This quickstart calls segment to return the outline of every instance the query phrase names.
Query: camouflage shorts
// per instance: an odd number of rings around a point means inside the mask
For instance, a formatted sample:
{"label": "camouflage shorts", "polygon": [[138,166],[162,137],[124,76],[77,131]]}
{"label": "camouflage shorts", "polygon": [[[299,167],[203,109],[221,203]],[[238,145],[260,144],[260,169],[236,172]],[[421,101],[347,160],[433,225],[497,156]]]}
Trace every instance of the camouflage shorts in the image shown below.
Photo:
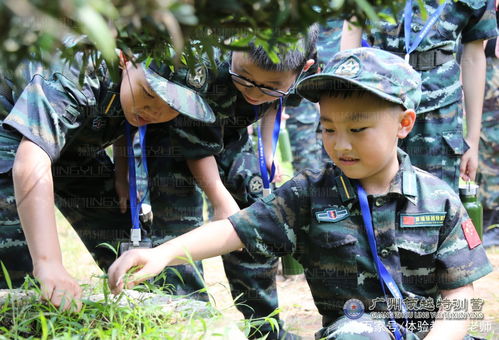
{"label": "camouflage shorts", "polygon": [[430,112],[423,113],[417,115],[416,122],[412,131],[406,138],[399,141],[399,145],[410,157],[411,163],[415,166],[427,171],[443,180],[453,188],[457,193],[459,180],[461,158],[463,154],[469,148],[463,137],[462,122],[463,112],[461,103],[454,103]]}
{"label": "camouflage shorts", "polygon": [[478,180],[480,187],[480,194],[482,203],[485,209],[492,210],[499,209],[499,123],[499,58],[487,58],[487,75],[482,122],[479,151],[479,173]]}

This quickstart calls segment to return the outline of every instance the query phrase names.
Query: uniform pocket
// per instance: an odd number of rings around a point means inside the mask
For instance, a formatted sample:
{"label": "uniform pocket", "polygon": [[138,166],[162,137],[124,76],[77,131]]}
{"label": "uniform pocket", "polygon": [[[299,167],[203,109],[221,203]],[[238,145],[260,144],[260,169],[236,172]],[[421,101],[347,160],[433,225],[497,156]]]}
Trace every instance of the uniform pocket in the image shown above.
{"label": "uniform pocket", "polygon": [[307,268],[307,277],[320,279],[327,285],[333,287],[345,285],[350,286],[356,286],[358,273],[356,256],[358,253],[358,242],[355,229],[349,227],[350,223],[322,223],[311,225],[309,233],[310,241],[307,257],[309,262]]}
{"label": "uniform pocket", "polygon": [[442,131],[442,138],[444,142],[444,155],[459,157],[463,155],[469,148],[469,147],[463,137],[462,132],[452,131]]}
{"label": "uniform pocket", "polygon": [[240,206],[245,207],[255,202],[257,198],[261,197],[263,189],[263,182],[261,177],[257,158],[254,153],[246,152],[240,152],[235,158],[226,176],[225,185],[228,190],[237,201]]}
{"label": "uniform pocket", "polygon": [[426,295],[427,291],[433,289],[436,283],[435,274],[435,258],[438,247],[439,232],[439,228],[431,227],[422,227],[418,228],[413,228],[406,230],[398,235],[397,245],[399,253],[402,278],[403,284],[417,295]]}

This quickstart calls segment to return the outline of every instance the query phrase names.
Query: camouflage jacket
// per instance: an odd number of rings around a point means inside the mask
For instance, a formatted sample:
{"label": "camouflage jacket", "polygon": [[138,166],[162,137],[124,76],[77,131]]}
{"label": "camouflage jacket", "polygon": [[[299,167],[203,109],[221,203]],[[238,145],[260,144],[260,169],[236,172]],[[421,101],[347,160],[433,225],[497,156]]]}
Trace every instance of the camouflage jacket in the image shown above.
{"label": "camouflage jacket", "polygon": [[[436,22],[415,50],[421,52],[437,48],[453,54],[456,50],[456,46],[460,37],[462,44],[478,40],[486,40],[497,36],[496,20],[494,5],[495,0],[460,0],[456,1],[448,0],[445,7]],[[455,58],[431,70],[421,72],[423,96],[417,113],[431,111],[458,101],[462,99],[462,90],[460,80],[460,68]],[[374,25],[370,39],[373,46],[389,51],[405,53],[405,43],[403,24],[403,11],[399,15],[397,24],[381,21]],[[417,1],[413,1],[413,15],[411,29],[411,42],[415,36],[421,30],[426,22],[422,20]],[[424,0],[429,17],[435,11],[439,4],[439,0]]]}
{"label": "camouflage jacket", "polygon": [[[47,153],[52,161],[72,161],[83,162],[110,145],[124,133],[124,118],[119,99],[119,85],[111,80],[107,68],[103,65],[96,65],[95,60],[89,59],[81,87],[79,81],[80,67],[82,62],[81,55],[71,65],[57,61],[47,70],[31,63],[26,63],[25,72],[26,86],[17,93],[13,88],[12,98],[3,98],[0,105],[0,118],[3,122],[0,132],[0,139],[13,140],[13,134],[20,134],[35,143]],[[6,172],[12,167],[13,159],[12,150],[0,150],[1,172]]]}
{"label": "camouflage jacket", "polygon": [[[229,218],[244,245],[254,257],[291,254],[305,267],[305,274],[318,310],[328,321],[341,316],[345,302],[354,298],[362,301],[367,312],[386,310],[387,305],[379,302],[383,295],[371,255],[361,215],[354,182],[342,174],[339,168],[329,164],[323,171],[306,170],[286,183],[272,194]],[[458,197],[447,184],[426,172],[412,166],[408,156],[399,149],[400,169],[392,181],[389,193],[382,195],[368,195],[377,243],[378,254],[398,285],[405,299],[412,299],[418,303],[435,303],[440,291],[457,288],[469,284],[493,270],[481,245],[470,246],[465,235],[465,228],[469,228],[469,218]]]}

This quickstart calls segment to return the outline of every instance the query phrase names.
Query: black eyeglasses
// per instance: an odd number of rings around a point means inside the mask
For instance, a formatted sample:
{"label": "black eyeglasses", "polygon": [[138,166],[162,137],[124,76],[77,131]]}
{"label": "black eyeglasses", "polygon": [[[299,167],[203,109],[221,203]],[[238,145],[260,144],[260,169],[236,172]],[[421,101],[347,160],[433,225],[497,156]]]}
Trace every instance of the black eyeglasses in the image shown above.
{"label": "black eyeglasses", "polygon": [[250,80],[244,77],[233,72],[229,68],[229,73],[234,81],[239,84],[245,87],[249,88],[254,87],[258,88],[261,92],[267,95],[274,97],[283,97],[287,95],[288,95],[292,88],[292,86],[287,92],[283,91],[266,87],[262,86],[261,86]]}

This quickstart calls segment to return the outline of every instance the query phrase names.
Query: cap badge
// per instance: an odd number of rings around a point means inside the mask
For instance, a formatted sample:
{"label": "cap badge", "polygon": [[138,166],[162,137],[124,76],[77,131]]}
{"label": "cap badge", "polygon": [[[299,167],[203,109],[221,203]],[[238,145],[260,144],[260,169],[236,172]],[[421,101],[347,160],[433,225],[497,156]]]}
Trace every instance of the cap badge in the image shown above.
{"label": "cap badge", "polygon": [[190,70],[187,74],[187,76],[186,80],[188,85],[196,89],[200,89],[201,88],[205,85],[207,77],[207,70],[205,66],[203,65],[199,65],[194,68],[194,72],[193,74]]}
{"label": "cap badge", "polygon": [[360,71],[360,65],[359,61],[355,58],[350,57],[346,60],[340,64],[334,72],[335,76],[336,75],[347,77],[353,77],[357,75]]}

